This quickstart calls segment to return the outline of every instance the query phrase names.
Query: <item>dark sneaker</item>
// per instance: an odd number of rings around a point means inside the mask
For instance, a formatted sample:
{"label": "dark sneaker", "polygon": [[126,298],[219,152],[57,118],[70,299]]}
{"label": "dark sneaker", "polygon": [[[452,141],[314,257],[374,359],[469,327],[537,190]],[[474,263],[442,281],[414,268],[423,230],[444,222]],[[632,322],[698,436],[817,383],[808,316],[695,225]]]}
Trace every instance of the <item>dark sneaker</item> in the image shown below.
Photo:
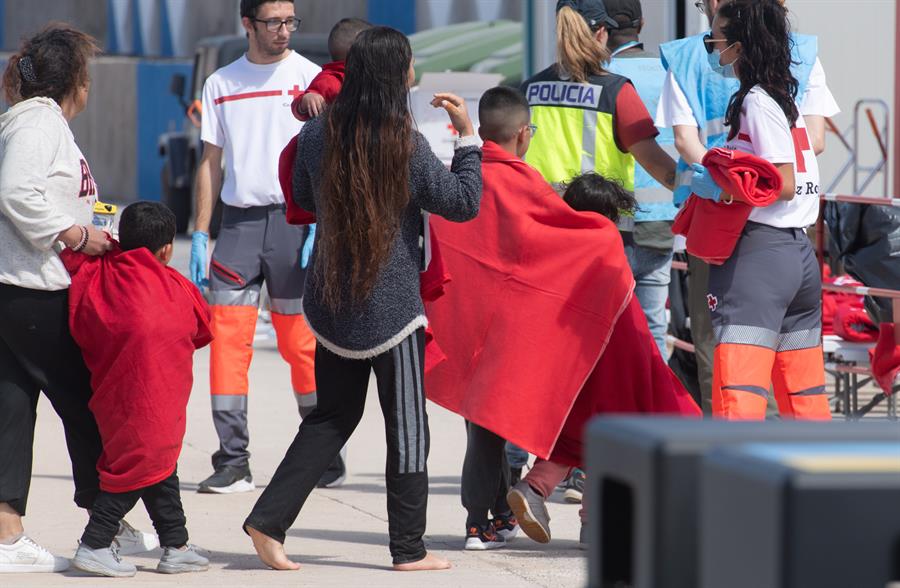
{"label": "dark sneaker", "polygon": [[215,473],[200,483],[197,491],[200,493],[206,493],[225,494],[247,492],[255,490],[255,485],[248,465],[240,467],[234,466],[224,466],[216,469]]}
{"label": "dark sneaker", "polygon": [[472,525],[468,530],[465,545],[465,550],[489,550],[501,548],[505,546],[506,542],[504,538],[496,533],[491,523],[484,527]]}
{"label": "dark sneaker", "polygon": [[580,529],[579,539],[579,543],[578,548],[584,550],[588,548],[588,534],[586,525],[583,522]]}
{"label": "dark sneaker", "polygon": [[346,478],[346,467],[345,463],[346,449],[342,449],[340,453],[335,458],[326,471],[322,476],[317,484],[317,488],[333,488],[341,486],[344,482]]}
{"label": "dark sneaker", "polygon": [[577,504],[581,504],[585,481],[585,473],[581,470],[576,468],[572,470],[572,472],[566,481],[564,492],[564,500],[567,502]]}
{"label": "dark sneaker", "polygon": [[135,566],[122,560],[115,546],[97,549],[92,549],[86,545],[80,544],[72,560],[72,565],[79,570],[107,577],[133,577],[137,571]]}
{"label": "dark sneaker", "polygon": [[514,486],[521,480],[522,474],[522,469],[524,469],[520,467],[518,468],[510,468],[510,482],[509,480],[510,487]]}
{"label": "dark sneaker", "polygon": [[193,545],[188,545],[183,549],[172,547],[165,547],[163,554],[157,567],[157,572],[168,574],[207,571],[209,567],[209,560],[198,552],[197,547]]}
{"label": "dark sneaker", "polygon": [[548,543],[551,538],[549,525],[550,517],[546,507],[545,500],[523,479],[510,490],[507,496],[507,501],[523,532],[534,541],[541,543]]}
{"label": "dark sneaker", "polygon": [[518,521],[512,513],[507,514],[509,515],[501,516],[495,516],[491,523],[495,532],[505,540],[508,541],[515,538],[519,529]]}

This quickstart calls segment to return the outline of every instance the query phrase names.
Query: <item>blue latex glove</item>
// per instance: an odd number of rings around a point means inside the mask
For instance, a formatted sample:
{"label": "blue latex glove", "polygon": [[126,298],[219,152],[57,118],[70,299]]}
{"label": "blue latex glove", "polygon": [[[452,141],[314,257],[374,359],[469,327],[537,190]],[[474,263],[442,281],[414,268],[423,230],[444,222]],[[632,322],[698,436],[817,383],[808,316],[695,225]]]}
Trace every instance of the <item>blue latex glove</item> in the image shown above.
{"label": "blue latex glove", "polygon": [[696,163],[691,165],[694,172],[691,181],[690,188],[691,192],[699,197],[716,202],[720,200],[722,190],[714,180],[708,170],[701,164]]}
{"label": "blue latex glove", "polygon": [[207,253],[209,234],[195,230],[192,235],[191,255],[189,268],[191,281],[202,291],[208,284],[206,277]]}
{"label": "blue latex glove", "polygon": [[304,269],[308,267],[309,262],[313,248],[316,232],[316,224],[310,224],[308,234],[301,251],[300,267]]}

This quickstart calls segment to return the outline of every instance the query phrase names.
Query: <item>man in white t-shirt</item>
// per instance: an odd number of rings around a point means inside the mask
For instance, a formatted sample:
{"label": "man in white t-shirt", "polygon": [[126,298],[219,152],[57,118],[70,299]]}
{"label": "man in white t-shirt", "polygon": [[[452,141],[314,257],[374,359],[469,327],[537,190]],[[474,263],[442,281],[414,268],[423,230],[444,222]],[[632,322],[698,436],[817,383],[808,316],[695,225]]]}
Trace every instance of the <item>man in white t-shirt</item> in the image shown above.
{"label": "man in white t-shirt", "polygon": [[[730,95],[717,97],[708,94],[710,76],[715,76],[706,59],[702,38],[698,36],[665,44],[660,48],[668,73],[657,108],[656,127],[674,129],[676,147],[681,157],[679,169],[701,161],[708,147],[722,146],[727,129],[724,125],[724,107]],[[695,346],[700,390],[704,414],[712,415],[712,392],[713,358],[715,342],[707,301],[709,268],[707,263],[688,255],[689,273],[689,314],[691,318],[691,336]],[[802,95],[797,98],[808,132],[809,140],[816,156],[825,149],[825,118],[836,115],[840,111],[826,84],[825,73],[817,56],[810,60]],[[721,0],[703,0],[702,9],[708,18],[711,26]],[[679,196],[679,191],[684,192],[692,179],[689,174],[679,174],[677,183],[685,188],[676,189],[676,203],[682,202],[687,195]],[[693,81],[693,87],[682,87],[680,79]],[[682,59],[692,53],[693,59]],[[707,112],[697,112],[705,108]]]}
{"label": "man in white t-shirt", "polygon": [[[284,198],[277,177],[278,154],[303,126],[289,111],[293,98],[306,88],[321,68],[289,49],[290,35],[300,27],[292,0],[241,0],[241,19],[250,43],[247,54],[212,74],[204,85],[201,137],[205,148],[196,179],[197,209],[191,259],[191,278],[200,288],[209,283],[214,341],[211,346],[210,371],[213,419],[221,445],[212,459],[215,472],[198,486],[201,493],[228,493],[254,490],[249,464],[247,416],[248,375],[261,289],[265,281],[271,303],[271,315],[280,353],[291,366],[291,379],[302,416],[315,408],[314,339],[300,314],[305,275],[300,259],[308,229],[286,223]],[[212,206],[217,194],[224,204],[222,226],[210,264],[210,280],[206,280],[207,243]],[[331,482],[342,477],[343,470]]]}

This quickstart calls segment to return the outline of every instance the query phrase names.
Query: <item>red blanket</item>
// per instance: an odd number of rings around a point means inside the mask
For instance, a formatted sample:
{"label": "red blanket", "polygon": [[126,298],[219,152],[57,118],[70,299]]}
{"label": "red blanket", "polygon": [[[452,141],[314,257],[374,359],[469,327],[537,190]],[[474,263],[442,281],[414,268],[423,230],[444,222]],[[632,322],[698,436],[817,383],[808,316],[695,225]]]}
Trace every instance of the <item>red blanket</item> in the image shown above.
{"label": "red blanket", "polygon": [[[598,214],[572,211],[534,169],[490,142],[484,144],[483,173],[484,185],[480,215],[469,223],[457,224],[437,219],[433,221],[447,270],[454,278],[443,297],[427,305],[429,319],[448,359],[425,376],[428,398],[541,457],[550,457],[583,386],[603,356],[619,316],[629,308],[634,282],[616,225]],[[613,407],[621,395],[626,410],[633,406],[633,390],[616,386],[605,388]],[[582,426],[572,421],[571,429]]]}
{"label": "red blanket", "polygon": [[668,414],[695,417],[701,417],[701,410],[662,358],[651,334],[638,300],[634,297],[615,325],[609,344],[579,395],[550,458],[553,461],[576,467],[583,467],[583,447],[584,429],[590,419],[599,414]]}
{"label": "red blanket", "polygon": [[742,231],[754,207],[767,206],[777,201],[783,185],[781,174],[775,166],[768,161],[747,153],[720,148],[715,148],[708,151],[704,157],[702,163],[725,192],[733,195],[734,201],[730,204],[703,199],[695,195],[690,196],[675,219],[671,232],[687,237],[687,252],[711,264],[721,265],[730,257],[740,237]]}
{"label": "red blanket", "polygon": [[143,248],[126,252],[117,249],[100,258],[64,251],[62,257],[73,279],[69,292],[70,328],[90,371],[93,393],[89,406],[96,418],[104,449],[97,465],[102,490],[119,493],[143,488],[167,479],[175,470],[185,431],[186,407],[193,381],[193,352],[211,341],[208,308],[197,288],[173,269],[165,267],[147,250]]}
{"label": "red blanket", "polygon": [[900,341],[897,337],[897,331],[894,323],[881,323],[877,345],[869,351],[872,371],[876,381],[886,395],[892,395],[893,387],[900,384]]}

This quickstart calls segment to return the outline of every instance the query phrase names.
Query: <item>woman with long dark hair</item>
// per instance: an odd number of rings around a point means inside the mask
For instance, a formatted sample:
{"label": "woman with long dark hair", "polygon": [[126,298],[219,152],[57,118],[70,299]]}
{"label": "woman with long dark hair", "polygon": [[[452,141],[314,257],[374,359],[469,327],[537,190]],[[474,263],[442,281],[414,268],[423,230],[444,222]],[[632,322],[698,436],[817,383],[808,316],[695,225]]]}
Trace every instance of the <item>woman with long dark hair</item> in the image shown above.
{"label": "woman with long dark hair", "polygon": [[428,486],[426,462],[430,445],[423,384],[425,313],[419,292],[423,253],[419,243],[423,232],[423,209],[460,223],[477,216],[481,195],[481,153],[463,100],[448,94],[437,94],[432,105],[445,108],[460,136],[449,172],[432,152],[425,138],[415,130],[408,106],[409,87],[414,79],[411,50],[406,36],[391,28],[377,27],[360,33],[346,60],[346,79],[340,95],[325,114],[308,123],[299,135],[293,191],[296,204],[317,214],[318,228],[303,299],[304,313],[317,339],[316,357],[317,409],[302,421],[298,434],[244,525],[262,561],[275,569],[298,569],[284,554],[284,537],[322,473],[351,435],[362,417],[370,372],[375,373],[385,423],[387,446],[386,479],[390,545],[395,570],[444,570],[450,564],[426,552],[424,540]]}
{"label": "woman with long dark hair", "polygon": [[[779,0],[731,0],[719,8],[711,33],[706,40],[711,66],[722,75],[739,79],[740,87],[729,103],[726,116],[728,130],[727,148],[754,154],[774,164],[781,174],[784,185],[777,203],[753,210],[732,256],[721,266],[711,265],[708,300],[717,344],[714,355],[713,414],[726,419],[764,419],[770,383],[784,419],[831,419],[825,388],[823,355],[821,347],[821,281],[816,255],[804,230],[816,222],[819,208],[819,172],[809,136],[797,104],[798,82],[791,72],[791,38],[787,11]],[[711,199],[729,198],[718,190],[695,189]]]}

